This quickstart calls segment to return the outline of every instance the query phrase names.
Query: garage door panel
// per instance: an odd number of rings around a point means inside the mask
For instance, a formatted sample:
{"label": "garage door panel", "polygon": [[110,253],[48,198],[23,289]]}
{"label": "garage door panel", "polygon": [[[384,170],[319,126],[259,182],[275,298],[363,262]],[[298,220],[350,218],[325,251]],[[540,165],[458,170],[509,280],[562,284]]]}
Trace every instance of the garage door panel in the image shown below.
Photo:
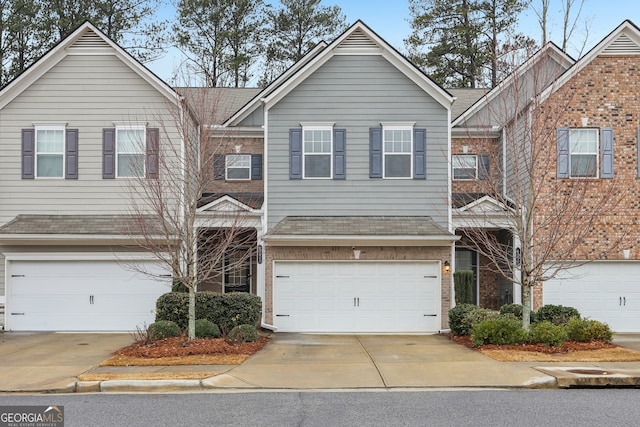
{"label": "garage door panel", "polygon": [[[124,265],[114,261],[103,260],[99,261],[10,261],[11,272],[7,316],[10,330],[59,331],[131,331],[144,324],[151,324],[155,319],[155,303],[158,297],[170,290],[170,279],[155,279],[130,269],[130,265]],[[164,272],[162,264],[156,261],[139,261],[140,268],[160,274]]]}
{"label": "garage door panel", "polygon": [[438,275],[439,263],[431,262],[309,262],[275,262],[274,303],[275,323],[279,331],[324,332],[436,332],[439,328],[439,317],[424,317],[438,313],[440,279]]}
{"label": "garage door panel", "polygon": [[634,262],[593,262],[568,271],[558,278],[545,282],[543,289],[544,304],[557,304],[576,307],[583,316],[607,323],[615,332],[640,332],[640,284],[638,280],[640,276],[640,263]]}

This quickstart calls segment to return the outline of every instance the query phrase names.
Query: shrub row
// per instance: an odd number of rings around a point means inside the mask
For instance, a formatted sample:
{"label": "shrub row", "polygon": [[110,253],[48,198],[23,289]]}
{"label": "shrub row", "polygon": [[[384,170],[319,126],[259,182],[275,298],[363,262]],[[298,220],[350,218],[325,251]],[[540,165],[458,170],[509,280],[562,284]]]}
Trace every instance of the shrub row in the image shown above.
{"label": "shrub row", "polygon": [[612,332],[606,324],[593,320],[580,318],[579,312],[575,308],[552,305],[543,306],[537,313],[532,313],[532,322],[529,332],[522,328],[522,309],[520,305],[513,304],[502,306],[500,312],[481,308],[471,304],[460,304],[449,311],[449,323],[451,331],[454,335],[470,335],[474,346],[486,344],[506,345],[524,343],[539,343],[551,346],[559,346],[567,340],[586,342],[593,341],[601,341],[610,342],[612,338]]}
{"label": "shrub row", "polygon": [[[246,293],[230,293],[226,294],[213,292],[196,292],[195,310],[196,318],[206,320],[218,326],[223,335],[227,335],[236,325],[256,325],[261,315],[261,301],[258,296]],[[170,292],[159,297],[156,304],[156,321],[170,321],[178,325],[180,330],[186,330],[188,325],[188,294],[180,292]],[[208,326],[201,326],[201,328],[208,328]]]}
{"label": "shrub row", "polygon": [[[182,332],[177,324],[171,321],[160,320],[149,325],[147,332],[148,339],[155,340],[180,336]],[[250,342],[256,342],[259,336],[255,325],[242,324],[232,328],[227,336],[227,340],[233,343]],[[199,319],[195,321],[195,332],[196,338],[219,338],[221,334],[219,327],[215,324],[206,319]]]}

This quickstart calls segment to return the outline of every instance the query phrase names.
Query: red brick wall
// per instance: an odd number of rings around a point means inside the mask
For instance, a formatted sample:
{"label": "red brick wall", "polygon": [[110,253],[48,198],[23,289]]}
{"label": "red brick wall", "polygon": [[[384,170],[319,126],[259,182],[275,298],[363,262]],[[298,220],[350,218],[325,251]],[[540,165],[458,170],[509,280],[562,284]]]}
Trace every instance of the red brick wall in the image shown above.
{"label": "red brick wall", "polygon": [[[500,167],[498,158],[499,150],[499,141],[496,139],[480,138],[454,138],[452,141],[452,155],[457,155],[466,154],[473,155],[488,154],[490,158],[490,169],[491,179],[487,181],[477,180],[452,180],[452,193],[491,193],[491,189],[488,187],[491,183],[495,183],[500,175]],[[468,146],[468,152],[464,153],[463,146]]]}
{"label": "red brick wall", "polygon": [[[600,209],[604,212],[596,222],[583,225],[588,231],[577,248],[571,248],[569,243],[559,247],[558,251],[569,251],[577,259],[623,259],[622,249],[631,249],[631,259],[640,259],[640,248],[637,237],[640,232],[639,210],[640,206],[640,181],[637,177],[638,160],[637,131],[640,126],[640,56],[607,56],[596,58],[547,99],[536,114],[538,127],[545,134],[540,134],[541,143],[546,144],[549,167],[546,171],[539,168],[539,178],[542,184],[541,202],[535,216],[537,225],[563,209],[566,215],[562,220],[568,223],[576,223],[575,210],[570,201],[562,201],[562,195],[573,192],[591,209]],[[614,179],[556,179],[556,157],[555,132],[558,127],[582,127],[582,117],[588,118],[588,128],[612,128],[614,136]]]}
{"label": "red brick wall", "polygon": [[[264,154],[264,142],[262,138],[228,138],[216,139],[211,145],[216,154],[236,154],[235,146],[241,146],[239,154]],[[213,180],[209,183],[214,188],[208,189],[208,192],[223,193],[263,193],[264,180]],[[208,164],[203,166],[209,169],[213,176],[213,164]],[[264,166],[264,158],[263,160],[263,168]]]}

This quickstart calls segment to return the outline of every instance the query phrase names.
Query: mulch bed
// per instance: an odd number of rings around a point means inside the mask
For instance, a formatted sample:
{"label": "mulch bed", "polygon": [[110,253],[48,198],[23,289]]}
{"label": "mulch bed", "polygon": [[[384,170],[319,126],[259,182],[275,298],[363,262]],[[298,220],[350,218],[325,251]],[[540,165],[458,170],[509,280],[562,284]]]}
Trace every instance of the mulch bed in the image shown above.
{"label": "mulch bed", "polygon": [[115,352],[114,355],[119,356],[125,356],[143,358],[153,358],[176,357],[195,355],[251,355],[262,349],[271,338],[263,335],[256,342],[240,343],[236,344],[227,342],[224,338],[210,338],[196,339],[189,341],[186,337],[182,336],[181,337],[169,338],[146,343],[141,341],[136,342]]}
{"label": "mulch bed", "polygon": [[527,344],[505,345],[500,345],[486,344],[480,347],[472,347],[471,336],[456,336],[448,334],[449,339],[459,344],[478,351],[483,350],[510,350],[525,351],[552,354],[564,354],[579,351],[606,349],[619,347],[613,344],[598,341],[585,343],[573,341],[566,341],[562,346],[554,347],[543,344]]}

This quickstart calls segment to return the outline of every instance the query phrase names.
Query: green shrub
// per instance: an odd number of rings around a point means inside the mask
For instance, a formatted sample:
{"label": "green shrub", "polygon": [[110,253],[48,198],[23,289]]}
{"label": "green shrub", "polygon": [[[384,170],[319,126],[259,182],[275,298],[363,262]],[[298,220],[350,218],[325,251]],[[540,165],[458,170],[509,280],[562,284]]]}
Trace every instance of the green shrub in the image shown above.
{"label": "green shrub", "polygon": [[454,284],[456,304],[473,304],[473,271],[465,270],[459,270],[454,273]]}
{"label": "green shrub", "polygon": [[175,292],[188,293],[188,288],[179,280],[181,279],[174,279],[172,285],[172,287],[171,292]]}
{"label": "green shrub", "polygon": [[578,310],[572,307],[567,307],[560,305],[547,304],[540,308],[537,313],[536,316],[538,322],[549,321],[556,325],[563,325],[568,323],[571,318],[580,318],[580,314]]}
{"label": "green shrub", "polygon": [[527,340],[527,331],[523,329],[520,321],[511,315],[508,315],[495,318],[486,319],[474,325],[471,337],[473,346],[480,346],[485,344],[508,345],[522,343]]}
{"label": "green shrub", "polygon": [[197,319],[195,322],[195,336],[198,338],[217,338],[221,336],[220,328],[217,325],[206,319]]}
{"label": "green shrub", "polygon": [[[239,324],[256,324],[261,317],[261,302],[258,296],[246,293],[230,293],[226,294],[211,292],[199,292],[195,294],[196,300],[195,309],[196,319],[206,319],[219,326],[223,334]],[[182,330],[186,330],[188,325],[188,293],[171,292],[160,296],[156,303],[156,320],[169,320],[175,322]]]}
{"label": "green shrub", "polygon": [[529,342],[539,344],[545,344],[549,346],[560,346],[567,340],[568,336],[565,326],[560,325],[556,325],[546,320],[544,321],[535,323],[531,325],[529,332]]}
{"label": "green shrub", "polygon": [[505,304],[501,306],[499,310],[501,315],[510,314],[514,315],[517,319],[522,319],[523,312],[523,308],[522,305],[513,303],[514,304]]}
{"label": "green shrub", "polygon": [[469,304],[462,304],[452,308],[449,312],[449,324],[451,331],[454,335],[462,336],[471,334],[474,324],[487,319],[499,317],[499,312],[483,308]]}
{"label": "green shrub", "polygon": [[229,342],[236,343],[249,342],[253,342],[257,341],[258,337],[258,333],[256,327],[253,325],[246,324],[242,324],[234,327],[230,330],[226,337]]}
{"label": "green shrub", "polygon": [[[504,315],[506,314],[510,314],[514,315],[518,319],[522,320],[523,312],[523,305],[512,303],[514,304],[505,304],[499,308],[500,314]],[[530,310],[530,322],[533,323],[537,321],[536,312]]]}
{"label": "green shrub", "polygon": [[594,320],[575,318],[569,320],[566,326],[568,337],[571,340],[582,342],[598,341],[611,342],[613,337],[613,333],[607,324]]}
{"label": "green shrub", "polygon": [[179,326],[175,322],[169,321],[165,321],[161,320],[153,323],[149,325],[148,330],[148,334],[150,339],[155,340],[162,339],[170,337],[176,337],[180,335],[181,331]]}

